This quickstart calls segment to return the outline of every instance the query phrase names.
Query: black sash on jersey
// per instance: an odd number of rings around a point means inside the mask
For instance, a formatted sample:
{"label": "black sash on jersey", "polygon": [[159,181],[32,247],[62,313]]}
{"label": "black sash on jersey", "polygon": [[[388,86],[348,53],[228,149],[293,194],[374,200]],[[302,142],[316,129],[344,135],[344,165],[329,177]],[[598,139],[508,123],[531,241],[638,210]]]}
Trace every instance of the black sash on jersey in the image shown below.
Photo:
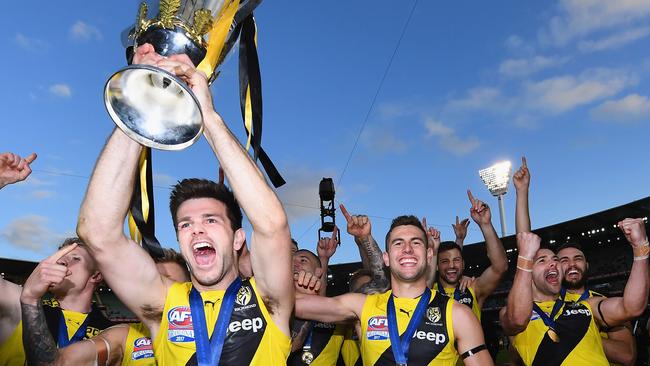
{"label": "black sash on jersey", "polygon": [[[310,351],[313,355],[315,361],[326,347],[329,343],[335,330],[336,326],[334,324],[315,322],[311,328],[311,337]],[[304,366],[305,364],[302,360],[303,349],[301,348],[290,354],[287,361],[287,365],[292,366]]]}
{"label": "black sash on jersey", "polygon": [[[63,316],[63,312],[61,308],[47,305],[43,305],[43,310],[48,328],[53,338],[57,339],[60,332],[60,320]],[[92,306],[91,311],[88,315],[85,322],[87,328],[94,328],[100,330],[100,331],[114,325],[111,321],[104,316],[104,315],[96,306]],[[86,339],[89,338],[87,332],[82,338]]]}
{"label": "black sash on jersey", "polygon": [[[409,353],[408,366],[426,366],[434,360],[447,345],[450,341],[446,314],[449,297],[436,291],[433,299],[429,304],[423,320],[418,327],[416,331],[416,335],[420,332],[431,332],[444,335],[445,339],[442,343],[433,343],[429,341],[420,339],[416,337],[411,342]],[[374,366],[395,366],[396,364],[390,345],[380,356]]]}
{"label": "black sash on jersey", "polygon": [[589,316],[583,314],[573,315],[567,315],[567,310],[589,310],[585,305],[577,303],[566,303],[562,309],[562,313],[555,322],[555,330],[557,333],[560,341],[556,343],[546,333],[538,347],[533,361],[532,366],[559,366],[584,337],[587,334],[593,315]]}

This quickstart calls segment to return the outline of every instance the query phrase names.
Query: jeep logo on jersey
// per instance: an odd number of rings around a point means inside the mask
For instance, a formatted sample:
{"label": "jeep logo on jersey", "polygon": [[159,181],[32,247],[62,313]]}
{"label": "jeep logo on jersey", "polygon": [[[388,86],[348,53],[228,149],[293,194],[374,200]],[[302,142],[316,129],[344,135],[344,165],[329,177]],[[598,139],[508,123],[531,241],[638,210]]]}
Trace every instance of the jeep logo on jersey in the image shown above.
{"label": "jeep logo on jersey", "polygon": [[430,322],[434,323],[438,323],[441,319],[441,313],[439,307],[431,307],[427,309],[427,317]]}
{"label": "jeep logo on jersey", "polygon": [[147,358],[153,358],[154,356],[150,338],[146,337],[142,337],[134,340],[134,346],[133,351],[131,355],[131,360],[137,360]]}
{"label": "jeep logo on jersey", "polygon": [[169,310],[167,317],[168,319],[168,339],[172,342],[194,342],[194,334],[191,317],[191,309],[187,306],[178,306]]}
{"label": "jeep logo on jersey", "polygon": [[239,290],[235,300],[238,305],[243,306],[247,306],[250,301],[252,297],[252,292],[250,287],[248,286],[242,286]]}
{"label": "jeep logo on jersey", "polygon": [[257,317],[252,319],[244,319],[240,321],[231,321],[228,327],[228,331],[232,334],[241,330],[247,331],[251,331],[251,329],[253,333],[256,333],[263,328],[264,325],[261,317]]}
{"label": "jeep logo on jersey", "polygon": [[447,338],[445,334],[437,333],[434,332],[416,331],[413,336],[414,339],[425,340],[432,342],[433,342],[437,345],[443,344],[446,342]]}
{"label": "jeep logo on jersey", "polygon": [[468,305],[472,303],[472,299],[468,297],[464,297],[466,298],[462,298],[457,301],[462,304],[466,304]]}
{"label": "jeep logo on jersey", "polygon": [[168,321],[170,325],[170,329],[174,328],[179,329],[181,328],[186,329],[193,329],[192,326],[191,311],[189,307],[185,306],[179,306],[173,308],[169,310],[168,315]]}
{"label": "jeep logo on jersey", "polygon": [[389,338],[388,325],[387,316],[374,316],[369,319],[366,332],[366,338],[369,340],[385,340]]}

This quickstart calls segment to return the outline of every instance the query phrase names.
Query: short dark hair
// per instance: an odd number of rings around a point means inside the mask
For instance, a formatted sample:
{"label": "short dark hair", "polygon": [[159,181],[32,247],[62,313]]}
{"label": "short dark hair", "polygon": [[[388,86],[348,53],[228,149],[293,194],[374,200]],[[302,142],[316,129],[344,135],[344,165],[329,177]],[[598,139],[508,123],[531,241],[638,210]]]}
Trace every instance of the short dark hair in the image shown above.
{"label": "short dark hair", "polygon": [[306,249],[299,249],[292,255],[296,255],[299,253],[307,253],[316,261],[316,265],[319,269],[321,267],[320,260],[318,256],[319,255],[317,255],[311,251]]}
{"label": "short dark hair", "polygon": [[584,253],[584,251],[579,243],[571,242],[566,243],[562,244],[557,248],[556,253],[558,253],[562,250],[568,248],[574,248]]}
{"label": "short dark hair", "polygon": [[462,248],[455,242],[453,241],[442,241],[439,246],[437,255],[441,255],[440,254],[450,250],[457,249],[460,253],[461,254],[461,258],[463,258]]}
{"label": "short dark hair", "polygon": [[62,244],[60,244],[58,248],[59,250],[63,248],[71,245],[76,243],[79,246],[86,246],[86,244],[78,237],[67,237],[69,238],[65,238]]}
{"label": "short dark hair", "polygon": [[295,244],[295,246],[298,250],[299,246],[298,243],[295,239],[291,238],[291,241],[294,246]]}
{"label": "short dark hair", "polygon": [[352,273],[349,279],[349,290],[352,291],[352,287],[353,283],[359,279],[361,277],[365,276],[370,277],[371,281],[373,277],[373,273],[369,269],[363,268],[361,268]]}
{"label": "short dark hair", "polygon": [[183,270],[188,277],[190,277],[189,268],[188,270],[187,264],[183,256],[178,252],[173,249],[169,248],[162,248],[163,255],[159,257],[153,257],[154,263],[175,263],[179,265]]}
{"label": "short dark hair", "polygon": [[190,199],[203,198],[212,198],[223,203],[226,207],[226,213],[231,223],[232,230],[235,231],[242,227],[243,216],[240,207],[231,190],[224,185],[205,179],[192,178],[185,179],[177,183],[173,188],[170,197],[170,209],[175,230],[177,230],[177,213],[178,209],[182,203]]}
{"label": "short dark hair", "polygon": [[394,228],[401,226],[405,226],[410,225],[415,226],[421,230],[424,236],[424,240],[425,248],[428,248],[428,244],[427,235],[425,230],[420,221],[416,216],[412,215],[402,215],[397,217],[392,220],[391,225],[386,235],[385,240],[385,250],[388,251],[389,245],[389,237]]}

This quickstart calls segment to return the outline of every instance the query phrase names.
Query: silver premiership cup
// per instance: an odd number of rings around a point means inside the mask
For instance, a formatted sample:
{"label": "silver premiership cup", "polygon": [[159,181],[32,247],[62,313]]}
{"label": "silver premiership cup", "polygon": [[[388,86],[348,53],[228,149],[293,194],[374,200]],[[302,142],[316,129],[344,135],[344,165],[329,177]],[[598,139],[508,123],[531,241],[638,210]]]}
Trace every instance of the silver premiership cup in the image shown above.
{"label": "silver premiership cup", "polygon": [[[198,100],[186,84],[171,73],[153,66],[136,64],[125,67],[112,75],[105,85],[104,96],[107,111],[118,127],[134,140],[145,146],[163,150],[179,150],[188,147],[200,137],[203,127],[203,118]],[[140,45],[150,43],[160,55],[186,54],[198,69],[204,72],[211,83],[216,76],[215,71],[228,53],[237,39],[236,24],[242,19],[249,15],[261,0],[162,0],[157,4],[141,3],[134,26],[129,35],[134,50]],[[158,5],[158,15],[148,20],[148,10]]]}

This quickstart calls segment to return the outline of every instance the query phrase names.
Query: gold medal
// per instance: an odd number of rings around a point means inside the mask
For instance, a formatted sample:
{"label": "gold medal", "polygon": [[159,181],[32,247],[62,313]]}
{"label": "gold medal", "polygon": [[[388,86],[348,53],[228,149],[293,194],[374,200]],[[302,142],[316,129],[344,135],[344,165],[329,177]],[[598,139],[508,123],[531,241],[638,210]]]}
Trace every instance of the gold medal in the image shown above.
{"label": "gold medal", "polygon": [[556,343],[559,343],[560,339],[559,336],[553,328],[549,328],[547,332],[547,334],[552,341]]}
{"label": "gold medal", "polygon": [[309,351],[303,351],[301,359],[306,365],[310,365],[313,361],[314,359],[314,355]]}

